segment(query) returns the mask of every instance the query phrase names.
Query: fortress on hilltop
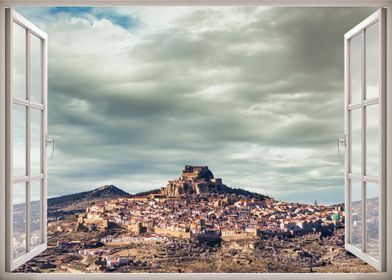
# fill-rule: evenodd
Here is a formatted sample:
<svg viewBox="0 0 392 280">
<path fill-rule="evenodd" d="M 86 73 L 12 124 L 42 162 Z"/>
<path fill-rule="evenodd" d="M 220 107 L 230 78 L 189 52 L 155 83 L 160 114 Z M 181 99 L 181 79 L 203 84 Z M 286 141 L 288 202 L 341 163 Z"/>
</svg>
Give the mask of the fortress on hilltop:
<svg viewBox="0 0 392 280">
<path fill-rule="evenodd" d="M 208 193 L 221 193 L 225 191 L 228 187 L 222 183 L 222 179 L 218 178 L 214 178 L 214 176 L 210 169 L 206 166 L 198 166 L 186 165 L 183 170 L 181 175 L 178 179 L 169 181 L 167 185 L 161 189 L 161 193 L 167 196 L 172 197 L 187 196 L 185 195 Z"/>
</svg>

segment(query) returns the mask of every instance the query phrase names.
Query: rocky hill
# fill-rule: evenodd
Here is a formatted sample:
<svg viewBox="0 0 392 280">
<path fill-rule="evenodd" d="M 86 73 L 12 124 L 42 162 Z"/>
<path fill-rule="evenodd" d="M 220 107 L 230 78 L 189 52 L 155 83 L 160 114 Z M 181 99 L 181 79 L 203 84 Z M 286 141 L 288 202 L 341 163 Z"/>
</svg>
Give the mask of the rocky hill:
<svg viewBox="0 0 392 280">
<path fill-rule="evenodd" d="M 108 199 L 120 197 L 130 197 L 130 194 L 120 189 L 113 185 L 106 185 L 99 188 L 89 191 L 72 194 L 48 199 L 48 207 L 51 208 L 55 207 L 56 208 L 63 208 L 71 205 L 72 204 L 79 204 L 85 201 L 91 202 L 98 199 Z"/>
<path fill-rule="evenodd" d="M 170 181 L 168 183 L 165 187 L 161 188 L 161 193 L 167 196 L 172 197 L 180 197 L 192 195 L 205 194 L 211 193 L 220 194 L 234 194 L 249 197 L 261 199 L 268 198 L 268 197 L 255 193 L 251 192 L 238 188 L 233 188 L 229 187 L 222 183 L 222 179 L 218 178 L 214 178 L 214 176 L 210 169 L 206 166 L 196 166 L 186 165 L 183 170 L 181 175 L 178 179 Z"/>
<path fill-rule="evenodd" d="M 88 191 L 57 197 L 49 198 L 47 202 L 48 208 L 48 219 L 56 219 L 63 216 L 75 214 L 82 212 L 93 202 L 99 202 L 99 201 L 122 197 L 130 197 L 130 194 L 120 189 L 113 185 L 107 185 Z"/>
</svg>

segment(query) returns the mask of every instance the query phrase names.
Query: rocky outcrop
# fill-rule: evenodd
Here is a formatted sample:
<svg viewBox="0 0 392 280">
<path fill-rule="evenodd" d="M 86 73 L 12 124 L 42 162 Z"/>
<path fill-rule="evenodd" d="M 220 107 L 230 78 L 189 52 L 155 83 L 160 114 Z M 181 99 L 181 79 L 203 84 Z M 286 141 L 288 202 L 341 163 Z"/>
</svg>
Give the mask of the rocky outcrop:
<svg viewBox="0 0 392 280">
<path fill-rule="evenodd" d="M 208 166 L 194 166 L 186 165 L 179 179 L 175 180 L 169 181 L 167 185 L 161 189 L 161 193 L 169 197 L 177 197 L 189 195 L 193 194 L 212 193 L 221 193 L 225 191 L 228 187 L 222 183 L 222 180 L 218 178 L 214 178 L 213 173 L 209 170 Z"/>
<path fill-rule="evenodd" d="M 186 165 L 179 178 L 168 182 L 166 186 L 161 188 L 160 193 L 168 197 L 182 197 L 190 195 L 207 194 L 220 194 L 231 195 L 231 194 L 249 198 L 262 199 L 269 199 L 269 197 L 239 188 L 231 188 L 222 183 L 222 179 L 218 178 L 215 178 L 208 166 L 198 166 Z"/>
</svg>

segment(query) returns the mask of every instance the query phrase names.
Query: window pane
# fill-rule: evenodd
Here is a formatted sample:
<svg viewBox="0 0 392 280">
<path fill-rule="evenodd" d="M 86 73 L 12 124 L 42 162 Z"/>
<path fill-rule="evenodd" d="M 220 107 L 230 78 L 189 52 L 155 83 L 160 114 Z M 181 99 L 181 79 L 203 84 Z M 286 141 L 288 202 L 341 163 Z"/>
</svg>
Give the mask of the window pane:
<svg viewBox="0 0 392 280">
<path fill-rule="evenodd" d="M 26 99 L 26 30 L 15 22 L 13 23 L 12 40 L 12 88 L 13 98 Z"/>
<path fill-rule="evenodd" d="M 31 183 L 30 190 L 30 209 L 31 213 L 30 228 L 30 243 L 32 247 L 33 247 L 42 243 L 41 240 L 41 204 L 41 179 L 37 180 L 33 180 Z"/>
<path fill-rule="evenodd" d="M 380 52 L 379 29 L 379 24 L 375 23 L 370 27 L 366 31 L 366 48 L 365 46 L 366 54 L 366 98 L 371 98 L 378 97 L 379 95 L 380 68 Z"/>
<path fill-rule="evenodd" d="M 31 171 L 30 171 L 32 175 L 41 173 L 41 142 L 42 144 L 41 138 L 42 111 L 38 109 L 31 109 L 30 118 L 30 128 L 31 132 L 30 137 L 31 144 L 30 149 L 30 163 Z"/>
<path fill-rule="evenodd" d="M 351 170 L 352 173 L 361 174 L 362 169 L 361 165 L 362 159 L 361 151 L 362 147 L 361 126 L 361 109 L 350 110 L 350 114 L 351 128 Z"/>
<path fill-rule="evenodd" d="M 351 243 L 359 248 L 363 245 L 361 244 L 362 238 L 362 202 L 361 187 L 361 183 L 358 181 L 352 181 L 350 182 L 351 186 L 351 201 L 350 205 L 351 211 Z"/>
<path fill-rule="evenodd" d="M 21 176 L 26 175 L 26 107 L 19 105 L 13 105 L 13 124 L 12 128 L 13 136 L 13 176 Z"/>
<path fill-rule="evenodd" d="M 362 84 L 361 80 L 362 58 L 362 33 L 350 39 L 350 42 L 350 81 L 350 103 L 355 104 L 360 103 L 362 98 L 361 99 Z"/>
<path fill-rule="evenodd" d="M 379 154 L 380 156 L 379 147 L 379 131 L 380 127 L 379 122 L 379 105 L 378 104 L 374 105 L 368 106 L 366 108 L 366 175 L 373 176 L 378 176 L 379 172 Z"/>
<path fill-rule="evenodd" d="M 30 39 L 30 97 L 32 102 L 42 103 L 42 61 L 41 44 L 41 40 L 33 34 L 31 34 Z"/>
<path fill-rule="evenodd" d="M 26 225 L 25 210 L 26 188 L 26 183 L 17 183 L 13 185 L 13 189 L 12 196 L 13 214 L 12 221 L 13 219 L 12 234 L 12 254 L 14 259 L 22 255 L 26 252 Z"/>
<path fill-rule="evenodd" d="M 380 220 L 379 211 L 379 196 L 380 190 L 378 184 L 367 182 L 366 185 L 366 234 L 367 238 L 366 243 L 366 249 L 367 253 L 378 259 L 379 259 L 380 248 L 379 230 L 379 218 Z"/>
</svg>

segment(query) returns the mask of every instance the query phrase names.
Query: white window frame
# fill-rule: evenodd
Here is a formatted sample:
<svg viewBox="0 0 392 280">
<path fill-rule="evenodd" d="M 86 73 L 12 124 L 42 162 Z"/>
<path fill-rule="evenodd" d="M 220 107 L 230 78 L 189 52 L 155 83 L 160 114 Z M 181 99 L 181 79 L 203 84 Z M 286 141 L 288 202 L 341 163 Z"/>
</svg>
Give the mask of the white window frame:
<svg viewBox="0 0 392 280">
<path fill-rule="evenodd" d="M 385 226 L 382 222 L 385 218 L 385 185 L 386 181 L 385 166 L 385 141 L 386 137 L 385 130 L 386 124 L 385 103 L 386 99 L 385 76 L 385 45 L 383 33 L 385 34 L 385 9 L 379 9 L 350 30 L 345 35 L 345 117 L 346 145 L 347 149 L 346 153 L 345 172 L 345 248 L 356 256 L 370 264 L 378 270 L 385 271 L 385 247 L 379 246 L 380 253 L 379 260 L 366 253 L 367 232 L 366 229 L 366 200 L 365 185 L 368 183 L 374 183 L 378 184 L 380 189 L 379 210 L 379 217 L 380 221 L 379 230 L 379 244 L 385 244 Z M 358 104 L 350 104 L 349 100 L 351 92 L 350 87 L 350 51 L 349 40 L 361 33 L 362 39 L 362 49 L 361 54 L 362 64 L 362 68 L 366 69 L 365 41 L 364 30 L 378 22 L 379 26 L 380 66 L 379 96 L 371 99 L 365 99 L 366 83 L 365 71 L 363 70 L 361 74 L 362 87 L 361 100 Z M 379 144 L 380 151 L 379 158 L 380 163 L 379 165 L 378 176 L 369 176 L 365 175 L 367 161 L 366 144 L 366 120 L 365 113 L 368 106 L 379 104 L 379 123 L 380 127 Z M 350 185 L 353 179 L 359 180 L 362 190 L 361 206 L 363 210 L 362 213 L 362 240 L 361 249 L 348 242 L 351 236 L 351 200 Z M 350 169 L 351 153 L 351 146 L 350 111 L 360 109 L 362 114 L 360 122 L 362 126 L 361 137 L 362 149 L 361 166 L 361 175 L 356 175 L 352 174 Z"/>
<path fill-rule="evenodd" d="M 5 190 L 6 182 L 5 178 L 7 165 L 5 155 L 6 151 L 5 138 L 6 133 L 5 88 L 6 59 L 5 54 L 5 11 L 6 7 L 27 6 L 120 6 L 143 5 L 245 5 L 278 6 L 303 7 L 364 7 L 387 8 L 387 20 L 386 35 L 387 47 L 386 54 L 387 58 L 386 65 L 387 70 L 386 87 L 386 119 L 387 123 L 386 132 L 386 192 L 385 196 L 386 206 L 386 263 L 385 272 L 371 274 L 365 273 L 322 273 L 318 274 L 310 273 L 297 274 L 293 273 L 227 274 L 217 274 L 213 276 L 209 273 L 201 274 L 187 274 L 186 277 L 190 279 L 208 279 L 212 278 L 227 279 L 236 279 L 243 277 L 250 279 L 312 279 L 316 277 L 320 279 L 332 279 L 336 280 L 345 279 L 377 279 L 388 280 L 392 279 L 392 73 L 392 0 L 269 0 L 144 0 L 67 0 L 0 0 L 0 106 L 0 280 L 14 279 L 93 279 L 98 280 L 111 279 L 153 279 L 157 278 L 171 280 L 184 278 L 184 274 L 103 274 L 96 273 L 88 274 L 18 274 L 6 272 L 6 234 L 5 230 L 6 220 L 5 209 L 6 195 Z"/>
<path fill-rule="evenodd" d="M 11 176 L 6 176 L 6 184 L 10 186 L 6 194 L 6 198 L 12 201 L 12 192 L 13 184 L 18 183 L 25 183 L 27 188 L 25 202 L 25 214 L 26 218 L 25 222 L 26 230 L 26 250 L 27 252 L 14 260 L 7 260 L 6 265 L 7 270 L 12 271 L 46 249 L 47 247 L 47 230 L 46 221 L 47 211 L 45 211 L 47 202 L 46 190 L 47 180 L 45 139 L 47 134 L 47 82 L 47 68 L 46 64 L 47 46 L 47 35 L 34 25 L 12 9 L 8 9 L 6 13 L 6 24 L 17 24 L 28 31 L 26 39 L 26 55 L 27 65 L 26 70 L 27 84 L 27 99 L 19 99 L 14 97 L 11 89 L 12 77 L 8 75 L 6 86 L 8 86 L 7 91 L 12 93 L 6 96 L 6 110 L 9 110 L 8 114 L 11 118 L 7 121 L 12 124 L 12 111 L 15 104 L 20 105 L 27 109 L 28 113 L 33 109 L 42 111 L 41 128 L 41 133 L 40 174 L 31 175 L 30 166 L 30 119 L 30 113 L 27 114 L 26 123 L 27 132 L 26 151 L 26 159 L 27 175 L 19 176 L 14 176 L 12 165 L 13 158 L 12 153 L 13 148 L 12 131 L 12 126 L 6 128 L 7 141 L 6 153 L 6 157 L 10 163 L 8 173 Z M 42 101 L 38 103 L 31 101 L 31 95 L 29 86 L 30 82 L 30 61 L 31 57 L 30 46 L 30 36 L 35 36 L 41 40 L 41 60 L 42 90 L 41 88 Z M 41 211 L 40 216 L 41 244 L 37 245 L 32 248 L 30 243 L 31 223 L 30 194 L 32 180 L 39 180 L 41 185 L 40 208 Z M 12 72 L 11 60 L 12 54 L 12 35 L 10 32 L 5 34 L 8 42 L 6 49 L 7 60 L 6 61 L 6 71 Z M 6 218 L 12 226 L 6 229 L 10 240 L 14 234 L 12 232 L 13 206 L 11 202 L 6 205 Z M 12 255 L 12 244 L 8 242 L 6 249 L 8 257 Z M 12 30 L 12 26 L 9 26 L 8 31 Z"/>
</svg>

